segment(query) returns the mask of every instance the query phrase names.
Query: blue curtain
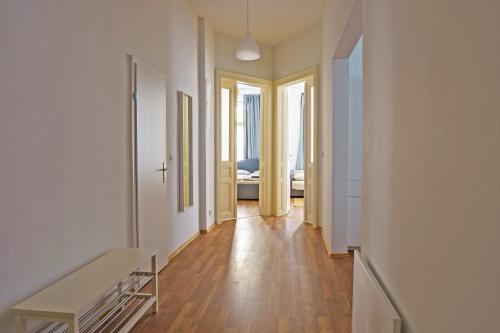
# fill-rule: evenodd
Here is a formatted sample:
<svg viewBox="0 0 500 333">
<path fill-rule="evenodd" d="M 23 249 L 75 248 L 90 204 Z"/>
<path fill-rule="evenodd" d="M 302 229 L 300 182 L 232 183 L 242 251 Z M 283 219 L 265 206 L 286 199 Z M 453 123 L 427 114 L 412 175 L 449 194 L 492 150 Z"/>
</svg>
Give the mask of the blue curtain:
<svg viewBox="0 0 500 333">
<path fill-rule="evenodd" d="M 298 170 L 304 170 L 304 135 L 305 125 L 304 127 L 305 119 L 304 117 L 305 113 L 305 106 L 304 93 L 301 94 L 300 107 L 300 120 L 299 141 L 297 155 L 296 165 L 295 169 Z"/>
<path fill-rule="evenodd" d="M 259 135 L 260 131 L 259 127 L 260 123 L 260 94 L 251 94 L 243 96 L 244 110 L 245 134 L 245 152 L 244 154 L 246 159 L 259 159 Z"/>
</svg>

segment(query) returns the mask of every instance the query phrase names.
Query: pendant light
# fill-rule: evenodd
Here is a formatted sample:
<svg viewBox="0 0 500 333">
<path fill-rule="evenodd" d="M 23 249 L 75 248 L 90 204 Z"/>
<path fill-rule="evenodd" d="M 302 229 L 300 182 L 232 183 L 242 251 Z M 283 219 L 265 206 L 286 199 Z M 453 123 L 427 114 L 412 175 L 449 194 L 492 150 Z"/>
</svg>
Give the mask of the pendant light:
<svg viewBox="0 0 500 333">
<path fill-rule="evenodd" d="M 257 60 L 261 58 L 260 50 L 256 42 L 253 38 L 250 32 L 249 19 L 249 0 L 246 0 L 246 7 L 247 5 L 246 12 L 247 16 L 246 17 L 246 32 L 243 37 L 239 44 L 235 54 L 236 58 L 240 60 L 247 61 Z"/>
</svg>

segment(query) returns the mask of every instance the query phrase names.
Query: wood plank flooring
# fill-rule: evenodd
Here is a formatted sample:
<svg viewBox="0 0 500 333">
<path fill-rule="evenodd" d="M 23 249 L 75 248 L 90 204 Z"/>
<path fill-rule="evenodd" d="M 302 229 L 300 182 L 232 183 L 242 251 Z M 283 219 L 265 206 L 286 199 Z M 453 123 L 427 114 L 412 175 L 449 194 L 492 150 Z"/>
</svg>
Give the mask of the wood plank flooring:
<svg viewBox="0 0 500 333">
<path fill-rule="evenodd" d="M 200 236 L 181 252 L 160 274 L 159 286 L 160 312 L 147 315 L 133 329 L 133 333 L 172 332 L 351 332 L 352 283 L 353 257 L 331 258 L 327 255 L 320 231 L 301 222 L 300 218 L 286 217 L 250 217 L 227 222 L 214 228 L 210 233 Z"/>
<path fill-rule="evenodd" d="M 237 218 L 243 218 L 250 217 L 259 216 L 259 201 L 257 200 L 238 200 L 237 203 Z"/>
</svg>

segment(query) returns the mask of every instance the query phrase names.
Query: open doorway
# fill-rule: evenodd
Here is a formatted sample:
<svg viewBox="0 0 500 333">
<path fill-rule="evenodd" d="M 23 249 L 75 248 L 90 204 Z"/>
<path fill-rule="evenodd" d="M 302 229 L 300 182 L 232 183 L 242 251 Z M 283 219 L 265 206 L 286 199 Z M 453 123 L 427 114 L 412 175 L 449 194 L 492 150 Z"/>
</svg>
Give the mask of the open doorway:
<svg viewBox="0 0 500 333">
<path fill-rule="evenodd" d="M 271 170 L 269 166 L 272 156 L 272 133 L 271 129 L 272 121 L 272 82 L 240 74 L 222 71 L 217 71 L 217 108 L 216 131 L 217 140 L 216 145 L 216 222 L 227 220 L 260 215 L 266 216 L 271 215 Z"/>
<path fill-rule="evenodd" d="M 260 215 L 259 211 L 260 157 L 260 108 L 261 88 L 257 86 L 241 82 L 237 82 L 236 123 L 236 132 L 237 178 L 236 189 L 237 201 L 237 218 L 244 218 Z"/>
<path fill-rule="evenodd" d="M 362 180 L 363 128 L 363 102 L 362 98 L 363 72 L 363 38 L 359 37 L 345 53 L 333 59 L 333 177 L 333 230 L 332 247 L 333 253 L 345 253 L 349 250 L 360 248 L 360 237 L 362 202 Z"/>
<path fill-rule="evenodd" d="M 315 194 L 317 179 L 316 161 L 317 151 L 317 110 L 316 106 L 317 68 L 313 68 L 292 75 L 276 82 L 276 123 L 283 126 L 276 126 L 276 144 L 275 148 L 276 154 L 276 216 L 287 215 L 317 226 L 316 201 Z"/>
<path fill-rule="evenodd" d="M 289 215 L 291 215 L 304 218 L 304 201 L 305 179 L 304 167 L 305 163 L 305 82 L 302 81 L 297 83 L 287 86 L 286 91 L 287 132 L 287 149 L 288 153 L 287 174 L 289 178 L 286 183 L 287 187 L 287 196 L 289 199 L 287 210 Z"/>
</svg>

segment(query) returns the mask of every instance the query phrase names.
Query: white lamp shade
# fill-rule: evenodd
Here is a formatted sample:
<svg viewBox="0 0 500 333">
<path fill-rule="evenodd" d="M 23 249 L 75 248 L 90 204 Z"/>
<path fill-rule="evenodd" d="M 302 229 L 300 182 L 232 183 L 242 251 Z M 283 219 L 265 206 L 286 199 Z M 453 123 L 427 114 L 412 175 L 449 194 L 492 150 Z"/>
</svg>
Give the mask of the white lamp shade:
<svg viewBox="0 0 500 333">
<path fill-rule="evenodd" d="M 257 60 L 261 58 L 260 50 L 256 42 L 252 37 L 251 33 L 247 32 L 239 44 L 235 55 L 237 59 L 246 61 Z"/>
</svg>

